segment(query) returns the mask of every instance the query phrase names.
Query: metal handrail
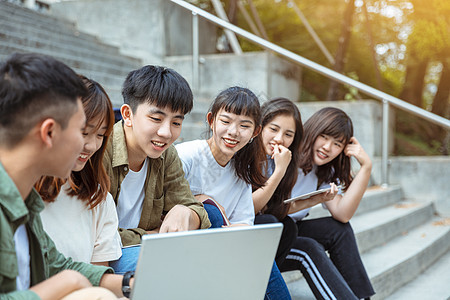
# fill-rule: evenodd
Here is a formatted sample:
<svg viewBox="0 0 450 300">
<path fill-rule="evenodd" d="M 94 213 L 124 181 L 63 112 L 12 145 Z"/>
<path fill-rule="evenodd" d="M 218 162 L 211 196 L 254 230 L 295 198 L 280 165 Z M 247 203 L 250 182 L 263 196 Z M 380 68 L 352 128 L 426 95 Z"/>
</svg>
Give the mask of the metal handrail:
<svg viewBox="0 0 450 300">
<path fill-rule="evenodd" d="M 277 53 L 305 67 L 315 71 L 329 78 L 356 88 L 361 91 L 379 100 L 385 100 L 394 106 L 424 118 L 447 129 L 450 129 L 450 122 L 448 119 L 441 117 L 407 102 L 371 87 L 323 66 L 294 53 L 242 29 L 213 15 L 201 9 L 182 0 L 170 0 L 173 2 L 208 20 L 213 23 L 222 27 L 228 29 L 245 38 L 254 42 L 260 46 Z"/>
<path fill-rule="evenodd" d="M 225 29 L 227 29 L 251 41 L 264 48 L 272 51 L 302 66 L 319 73 L 328 78 L 353 87 L 366 94 L 378 100 L 382 101 L 383 105 L 382 138 L 382 184 L 387 186 L 388 159 L 389 104 L 413 114 L 445 128 L 450 130 L 450 120 L 437 115 L 369 86 L 323 66 L 316 63 L 281 47 L 238 27 L 211 14 L 197 7 L 182 0 L 170 0 L 174 3 L 190 11 L 193 15 L 193 21 L 200 16 L 213 23 Z M 199 55 L 198 50 L 198 40 L 193 40 L 193 69 L 196 74 L 197 78 L 193 77 L 194 86 L 199 86 L 198 73 L 198 59 Z M 193 31 L 198 30 L 198 23 L 196 20 L 193 26 Z"/>
</svg>

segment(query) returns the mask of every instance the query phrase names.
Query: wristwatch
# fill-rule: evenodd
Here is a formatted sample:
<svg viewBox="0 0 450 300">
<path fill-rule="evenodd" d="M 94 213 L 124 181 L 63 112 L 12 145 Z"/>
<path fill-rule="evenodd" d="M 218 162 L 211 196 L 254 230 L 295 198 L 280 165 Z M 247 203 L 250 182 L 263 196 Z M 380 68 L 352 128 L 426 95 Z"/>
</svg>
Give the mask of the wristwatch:
<svg viewBox="0 0 450 300">
<path fill-rule="evenodd" d="M 130 279 L 134 277 L 134 271 L 126 271 L 128 272 L 124 273 L 122 283 L 122 292 L 124 297 L 129 298 L 130 296 L 131 289 L 130 284 Z"/>
</svg>

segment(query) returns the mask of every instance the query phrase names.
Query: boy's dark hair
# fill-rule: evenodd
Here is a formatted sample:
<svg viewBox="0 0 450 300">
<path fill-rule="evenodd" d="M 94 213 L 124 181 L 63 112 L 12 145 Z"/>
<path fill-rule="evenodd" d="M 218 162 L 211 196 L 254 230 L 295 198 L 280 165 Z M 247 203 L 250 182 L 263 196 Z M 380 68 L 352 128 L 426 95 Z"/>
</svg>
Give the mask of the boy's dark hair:
<svg viewBox="0 0 450 300">
<path fill-rule="evenodd" d="M 25 54 L 15 53 L 0 65 L 0 138 L 2 145 L 8 148 L 14 147 L 26 136 L 33 126 L 47 118 L 51 118 L 60 124 L 63 129 L 68 125 L 68 121 L 77 109 L 77 98 L 86 95 L 86 89 L 82 81 L 73 70 L 63 63 L 49 56 L 31 53 Z"/>
<path fill-rule="evenodd" d="M 124 99 L 124 103 L 129 105 L 134 114 L 138 106 L 143 103 L 153 104 L 160 108 L 164 108 L 168 107 L 173 111 L 179 111 L 184 114 L 188 113 L 192 110 L 193 104 L 193 95 L 188 83 L 181 75 L 172 69 L 159 66 L 148 65 L 130 72 L 127 76 L 123 85 L 122 91 L 122 95 Z"/>
</svg>

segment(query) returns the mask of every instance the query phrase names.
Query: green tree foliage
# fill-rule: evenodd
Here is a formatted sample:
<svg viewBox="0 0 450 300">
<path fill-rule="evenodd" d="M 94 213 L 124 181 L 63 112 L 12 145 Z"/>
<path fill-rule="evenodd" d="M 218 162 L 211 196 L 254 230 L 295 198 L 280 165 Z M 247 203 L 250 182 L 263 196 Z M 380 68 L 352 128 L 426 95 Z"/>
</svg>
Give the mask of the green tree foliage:
<svg viewBox="0 0 450 300">
<path fill-rule="evenodd" d="M 376 67 L 380 69 L 383 91 L 440 114 L 448 119 L 450 112 L 449 98 L 450 92 L 450 28 L 450 0 L 354 0 L 355 4 L 350 42 L 344 61 L 343 73 L 373 87 L 378 87 Z M 329 68 L 333 68 L 312 38 L 287 0 L 252 0 L 271 42 Z M 342 21 L 346 6 L 350 0 L 294 0 L 331 54 L 335 56 L 338 47 Z M 302 86 L 301 101 L 325 100 L 329 83 L 328 79 L 314 72 L 304 69 L 301 86 Z M 414 136 L 426 144 L 423 148 L 438 149 L 436 141 L 442 141 L 442 134 L 430 138 L 430 132 L 440 132 L 423 128 L 433 127 L 429 125 L 409 126 L 418 122 L 417 117 L 406 115 L 399 116 L 397 126 L 404 141 L 405 137 L 404 133 L 411 135 L 410 128 L 415 130 Z M 339 85 L 339 99 L 353 99 L 358 96 L 347 87 Z M 233 23 L 251 32 L 250 27 L 241 13 L 237 10 Z M 239 37 L 243 51 L 259 51 L 261 48 Z M 191 2 L 214 13 L 210 0 L 191 0 Z M 230 8 L 231 0 L 221 0 L 227 12 Z M 243 4 L 251 16 L 251 12 L 247 0 L 238 0 Z M 373 58 L 373 50 L 370 45 L 375 44 L 376 64 Z M 368 17 L 371 25 L 370 35 L 366 25 Z M 410 151 L 412 147 L 396 147 Z M 367 9 L 367 16 L 363 9 L 363 1 Z"/>
</svg>

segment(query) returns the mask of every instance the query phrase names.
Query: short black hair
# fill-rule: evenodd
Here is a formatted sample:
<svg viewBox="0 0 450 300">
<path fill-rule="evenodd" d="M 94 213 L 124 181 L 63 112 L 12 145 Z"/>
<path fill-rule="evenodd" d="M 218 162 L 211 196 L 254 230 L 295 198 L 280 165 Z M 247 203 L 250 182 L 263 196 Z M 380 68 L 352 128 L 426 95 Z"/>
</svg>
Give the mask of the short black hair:
<svg viewBox="0 0 450 300">
<path fill-rule="evenodd" d="M 127 76 L 123 85 L 122 92 L 124 103 L 129 105 L 135 114 L 138 105 L 145 103 L 153 104 L 160 108 L 164 108 L 168 107 L 175 112 L 179 111 L 184 114 L 188 113 L 192 110 L 193 104 L 193 95 L 188 83 L 179 73 L 172 69 L 160 66 L 148 65 L 139 69 L 131 71 Z"/>
<path fill-rule="evenodd" d="M 23 54 L 15 53 L 4 62 L 0 64 L 0 138 L 2 146 L 13 147 L 23 139 L 33 126 L 47 118 L 53 118 L 65 129 L 69 120 L 77 109 L 77 99 L 84 96 L 87 91 L 82 81 L 72 69 L 63 63 L 49 56 L 32 53 Z"/>
</svg>

